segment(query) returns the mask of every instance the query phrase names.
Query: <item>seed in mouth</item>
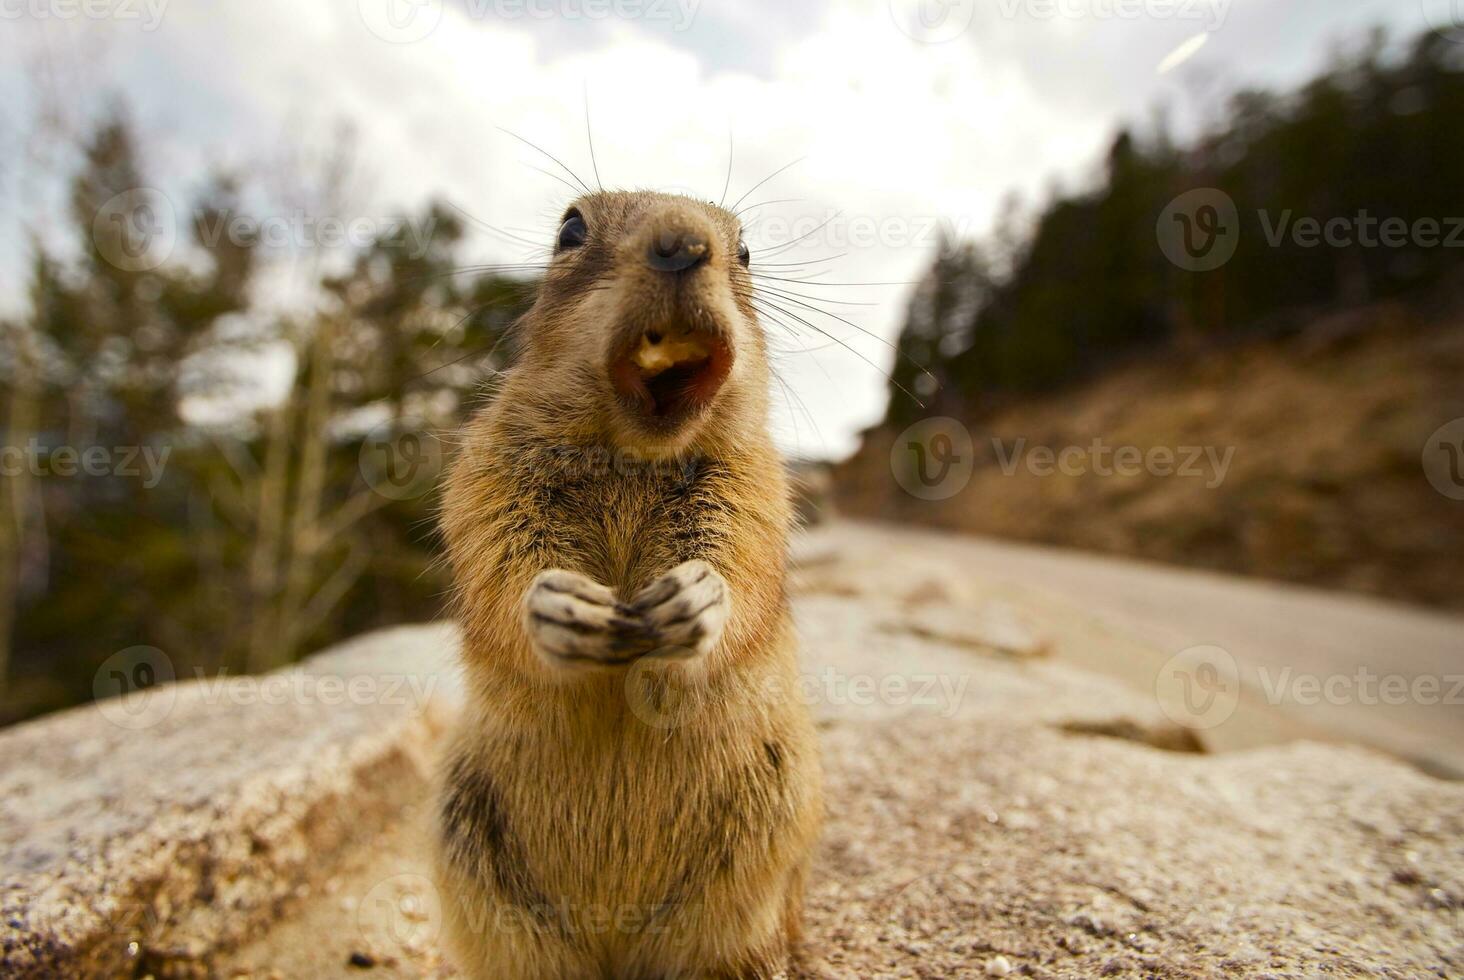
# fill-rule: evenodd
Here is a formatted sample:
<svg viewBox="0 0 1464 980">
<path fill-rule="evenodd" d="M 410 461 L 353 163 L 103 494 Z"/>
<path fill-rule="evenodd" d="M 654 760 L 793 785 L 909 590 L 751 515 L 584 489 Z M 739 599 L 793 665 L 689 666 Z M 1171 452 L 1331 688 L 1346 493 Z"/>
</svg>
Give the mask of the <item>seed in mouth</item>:
<svg viewBox="0 0 1464 980">
<path fill-rule="evenodd" d="M 648 331 L 642 338 L 632 358 L 644 377 L 654 377 L 676 366 L 705 361 L 711 355 L 707 345 L 692 334 L 670 336 L 658 331 Z"/>
</svg>

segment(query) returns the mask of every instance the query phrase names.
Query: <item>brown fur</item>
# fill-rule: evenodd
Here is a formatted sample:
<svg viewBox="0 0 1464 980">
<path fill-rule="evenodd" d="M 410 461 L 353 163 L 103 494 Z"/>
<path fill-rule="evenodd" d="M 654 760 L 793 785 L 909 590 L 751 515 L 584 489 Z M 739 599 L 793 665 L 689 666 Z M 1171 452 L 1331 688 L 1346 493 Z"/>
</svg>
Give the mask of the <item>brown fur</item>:
<svg viewBox="0 0 1464 980">
<path fill-rule="evenodd" d="M 594 978 L 771 977 L 783 970 L 797 933 L 803 883 L 820 813 L 820 779 L 814 732 L 797 690 L 796 650 L 785 588 L 786 536 L 791 516 L 783 466 L 767 433 L 768 362 L 745 271 L 737 260 L 738 222 L 720 207 L 652 193 L 598 193 L 576 202 L 589 227 L 588 244 L 555 257 L 523 328 L 521 360 L 491 402 L 468 426 L 448 480 L 443 523 L 456 582 L 470 701 L 443 775 L 439 864 L 450 945 L 459 964 L 471 977 Z M 606 370 L 608 357 L 654 318 L 690 321 L 725 338 L 734 355 L 730 373 L 710 405 L 673 431 L 649 431 L 617 400 Z M 609 626 L 575 624 L 573 640 L 626 654 L 571 670 L 540 650 L 525 598 L 534 589 L 554 604 L 584 592 Z M 646 241 L 669 230 L 694 230 L 712 242 L 710 259 L 691 274 L 656 272 L 642 261 Z M 644 608 L 666 596 L 661 626 L 645 626 Z M 655 649 L 690 619 L 682 646 Z M 676 598 L 713 588 L 704 607 Z"/>
</svg>

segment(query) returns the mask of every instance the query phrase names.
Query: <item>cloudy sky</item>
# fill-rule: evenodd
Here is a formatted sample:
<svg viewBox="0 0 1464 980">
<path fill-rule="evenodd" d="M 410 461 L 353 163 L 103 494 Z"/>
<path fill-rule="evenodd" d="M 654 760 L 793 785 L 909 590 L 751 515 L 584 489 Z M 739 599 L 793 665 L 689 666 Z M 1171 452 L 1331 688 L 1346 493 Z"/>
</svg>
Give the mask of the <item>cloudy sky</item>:
<svg viewBox="0 0 1464 980">
<path fill-rule="evenodd" d="M 325 146 L 343 122 L 356 131 L 362 166 L 349 191 L 351 217 L 382 218 L 436 196 L 446 198 L 494 228 L 547 244 L 570 190 L 535 168 L 555 166 L 502 130 L 511 130 L 556 154 L 586 182 L 595 182 L 584 130 L 588 104 L 603 185 L 647 187 L 721 198 L 733 141 L 730 201 L 790 161 L 801 161 L 756 190 L 747 202 L 779 200 L 748 215 L 754 255 L 828 220 L 827 226 L 778 259 L 813 262 L 787 270 L 831 283 L 902 282 L 917 277 L 930 259 L 939 222 L 979 237 L 1012 191 L 1038 203 L 1058 187 L 1082 186 L 1122 120 L 1149 121 L 1161 107 L 1181 135 L 1213 118 L 1226 93 L 1242 85 L 1286 86 L 1302 80 L 1335 49 L 1375 24 L 1407 37 L 1428 26 L 1429 0 L 748 0 L 0 0 L 0 187 L 0 307 L 16 307 L 28 233 L 45 234 L 60 200 L 53 166 L 13 148 L 35 129 L 39 85 L 75 121 L 121 95 L 144 134 L 148 178 L 171 198 L 184 202 L 216 165 L 289 170 L 298 147 Z M 855 305 L 829 307 L 875 336 L 823 317 L 817 321 L 858 353 L 816 335 L 780 338 L 779 372 L 796 401 L 775 385 L 777 435 L 786 449 L 808 456 L 844 456 L 884 408 L 884 381 L 908 286 L 810 286 L 807 291 Z M 474 259 L 514 262 L 534 255 L 528 245 L 484 231 L 471 244 Z M 310 247 L 308 230 L 291 232 L 291 248 Z"/>
</svg>

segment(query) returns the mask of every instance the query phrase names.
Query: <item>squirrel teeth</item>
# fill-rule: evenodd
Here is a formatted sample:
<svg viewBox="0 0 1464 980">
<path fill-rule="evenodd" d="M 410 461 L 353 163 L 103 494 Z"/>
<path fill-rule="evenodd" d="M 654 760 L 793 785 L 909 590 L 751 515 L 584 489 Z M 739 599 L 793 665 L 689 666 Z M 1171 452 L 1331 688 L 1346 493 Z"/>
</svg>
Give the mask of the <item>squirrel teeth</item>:
<svg viewBox="0 0 1464 980">
<path fill-rule="evenodd" d="M 648 331 L 642 338 L 632 360 L 646 377 L 654 377 L 678 365 L 706 360 L 711 355 L 705 344 L 690 335 L 674 337 Z"/>
</svg>

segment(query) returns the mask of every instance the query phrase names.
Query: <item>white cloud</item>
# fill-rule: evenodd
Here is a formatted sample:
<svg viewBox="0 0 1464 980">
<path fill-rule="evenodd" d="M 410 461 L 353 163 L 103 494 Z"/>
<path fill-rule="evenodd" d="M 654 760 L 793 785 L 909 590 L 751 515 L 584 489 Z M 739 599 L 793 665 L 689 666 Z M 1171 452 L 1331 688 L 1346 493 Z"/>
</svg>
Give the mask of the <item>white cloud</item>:
<svg viewBox="0 0 1464 980">
<path fill-rule="evenodd" d="M 717 199 L 724 183 L 729 129 L 737 139 L 731 198 L 795 157 L 807 158 L 748 199 L 798 198 L 802 201 L 759 210 L 750 238 L 757 248 L 776 245 L 765 230 L 843 211 L 830 230 L 784 258 L 847 255 L 806 269 L 833 283 L 915 279 L 931 257 L 928 224 L 944 216 L 968 234 L 984 231 L 1009 190 L 1037 199 L 1054 176 L 1076 181 L 1093 168 L 1118 119 L 1164 97 L 1186 106 L 1185 73 L 1249 62 L 1258 45 L 1267 51 L 1261 77 L 1298 77 L 1314 62 L 1325 30 L 1384 18 L 1389 5 L 1363 0 L 1343 12 L 1314 0 L 1240 0 L 1184 67 L 1156 81 L 1153 67 L 1197 26 L 1174 18 L 1114 21 L 1069 10 L 1045 21 L 1013 0 L 982 6 L 966 34 L 942 44 L 921 44 L 898 30 L 887 0 L 859 0 L 790 12 L 729 0 L 703 0 L 688 31 L 654 19 L 551 20 L 491 13 L 515 8 L 461 0 L 443 5 L 437 27 L 416 43 L 391 44 L 371 33 L 356 0 L 261 0 L 224 4 L 171 0 L 155 33 L 121 23 L 7 24 L 0 93 L 11 105 L 24 98 L 18 66 L 40 52 L 61 60 L 97 46 L 88 92 L 113 88 L 136 106 L 159 184 L 186 196 L 213 160 L 263 164 L 291 140 L 324 144 L 339 119 L 353 123 L 371 183 L 360 191 L 359 208 L 379 216 L 443 195 L 486 222 L 546 242 L 569 190 L 531 167 L 554 167 L 497 128 L 512 130 L 561 157 L 587 181 L 593 182 L 584 131 L 584 98 L 589 95 L 600 175 L 607 184 L 680 189 Z M 784 406 L 783 388 L 775 386 L 779 438 L 790 451 L 822 456 L 848 453 L 856 430 L 881 416 L 886 385 L 877 368 L 821 337 L 788 342 L 822 349 L 780 357 L 781 373 L 818 425 Z M 898 287 L 813 290 L 871 306 L 830 307 L 887 341 L 897 335 L 907 291 Z M 880 366 L 891 362 L 889 347 L 837 322 L 811 317 Z M 522 260 L 529 250 L 484 236 L 473 247 L 487 260 Z M 8 221 L 0 261 L 11 274 L 21 256 Z M 1267 32 L 1278 17 L 1295 25 L 1301 7 L 1311 19 L 1281 39 Z M 862 228 L 874 241 L 846 245 Z"/>
</svg>

